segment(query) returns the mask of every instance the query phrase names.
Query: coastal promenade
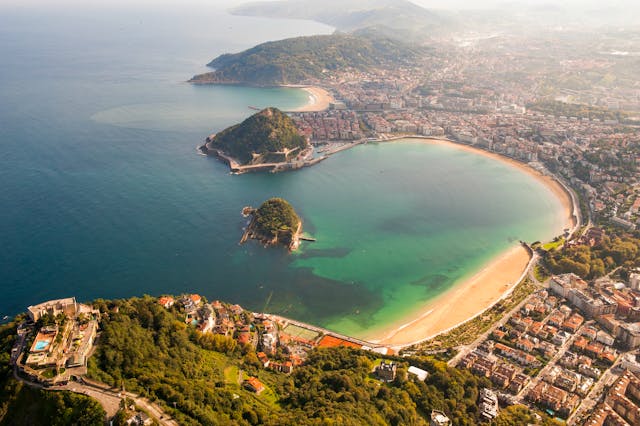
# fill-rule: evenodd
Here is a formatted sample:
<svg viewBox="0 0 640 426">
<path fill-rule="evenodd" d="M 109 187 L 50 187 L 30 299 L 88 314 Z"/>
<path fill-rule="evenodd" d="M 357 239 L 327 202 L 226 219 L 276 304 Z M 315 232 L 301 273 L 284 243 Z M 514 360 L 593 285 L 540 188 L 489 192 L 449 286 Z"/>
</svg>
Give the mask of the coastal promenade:
<svg viewBox="0 0 640 426">
<path fill-rule="evenodd" d="M 294 170 L 315 165 L 328 158 L 328 155 L 324 155 L 316 158 L 309 158 L 310 153 L 306 154 L 304 159 L 291 161 L 272 163 L 266 163 L 242 165 L 234 158 L 227 155 L 218 149 L 212 148 L 210 144 L 208 142 L 203 146 L 198 147 L 198 151 L 206 156 L 208 152 L 211 152 L 229 166 L 232 174 L 239 174 L 255 172 L 278 172 L 290 170 Z"/>
</svg>

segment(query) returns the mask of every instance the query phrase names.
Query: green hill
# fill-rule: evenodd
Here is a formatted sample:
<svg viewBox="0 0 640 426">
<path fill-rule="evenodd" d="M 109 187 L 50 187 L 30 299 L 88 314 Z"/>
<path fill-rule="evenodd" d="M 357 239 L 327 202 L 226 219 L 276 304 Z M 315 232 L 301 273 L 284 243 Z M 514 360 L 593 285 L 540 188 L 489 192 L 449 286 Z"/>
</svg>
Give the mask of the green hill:
<svg viewBox="0 0 640 426">
<path fill-rule="evenodd" d="M 262 239 L 289 246 L 292 244 L 301 224 L 301 220 L 291 205 L 285 200 L 281 198 L 271 198 L 263 203 L 258 209 L 253 212 L 253 220 L 251 226 L 255 238 Z"/>
<path fill-rule="evenodd" d="M 388 68 L 410 63 L 418 57 L 422 49 L 411 47 L 399 41 L 388 38 L 367 36 L 339 34 L 293 38 L 261 44 L 240 53 L 221 55 L 207 65 L 216 69 L 215 71 L 194 76 L 189 82 L 196 83 L 241 83 L 270 86 L 275 85 L 300 83 L 309 79 L 319 79 L 327 72 L 350 68 L 361 71 L 365 71 L 375 68 Z"/>
<path fill-rule="evenodd" d="M 203 151 L 207 152 L 212 149 L 219 150 L 225 154 L 234 158 L 241 164 L 258 164 L 274 162 L 286 162 L 309 146 L 308 142 L 299 132 L 291 118 L 276 108 L 269 107 L 251 116 L 241 123 L 230 127 L 207 139 Z"/>
</svg>

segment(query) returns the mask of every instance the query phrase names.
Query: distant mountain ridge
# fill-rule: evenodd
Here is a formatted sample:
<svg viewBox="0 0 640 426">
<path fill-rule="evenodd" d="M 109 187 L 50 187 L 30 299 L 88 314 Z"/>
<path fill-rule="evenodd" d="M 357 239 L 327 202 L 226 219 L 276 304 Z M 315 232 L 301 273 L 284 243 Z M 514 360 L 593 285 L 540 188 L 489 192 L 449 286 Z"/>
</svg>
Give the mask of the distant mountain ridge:
<svg viewBox="0 0 640 426">
<path fill-rule="evenodd" d="M 238 15 L 278 18 L 307 19 L 330 25 L 341 31 L 351 32 L 369 27 L 388 28 L 393 29 L 398 38 L 402 38 L 409 34 L 428 34 L 437 29 L 442 29 L 455 23 L 451 15 L 445 12 L 430 10 L 424 8 L 406 0 L 325 0 L 321 1 L 313 0 L 287 0 L 283 1 L 254 2 L 231 9 L 231 13 Z"/>
<path fill-rule="evenodd" d="M 402 42 L 384 37 L 365 35 L 335 34 L 292 38 L 278 41 L 264 43 L 236 54 L 223 54 L 207 64 L 216 70 L 195 76 L 189 81 L 193 83 L 242 84 L 251 84 L 268 86 L 300 83 L 310 79 L 320 79 L 327 72 L 350 67 L 359 71 L 366 71 L 374 67 L 395 66 L 412 63 L 425 49 L 410 46 Z"/>
</svg>

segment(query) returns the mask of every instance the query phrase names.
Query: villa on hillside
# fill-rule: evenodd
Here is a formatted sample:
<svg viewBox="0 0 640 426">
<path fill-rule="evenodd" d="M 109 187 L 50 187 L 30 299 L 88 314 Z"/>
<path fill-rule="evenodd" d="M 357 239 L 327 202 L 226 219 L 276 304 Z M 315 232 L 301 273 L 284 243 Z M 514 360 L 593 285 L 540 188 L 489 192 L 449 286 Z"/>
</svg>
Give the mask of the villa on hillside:
<svg viewBox="0 0 640 426">
<path fill-rule="evenodd" d="M 254 377 L 250 377 L 243 382 L 243 386 L 250 391 L 259 394 L 265 390 L 265 386 L 256 378 Z"/>
<path fill-rule="evenodd" d="M 36 333 L 30 346 L 25 347 L 24 343 L 29 341 L 28 336 L 18 340 L 15 348 L 16 354 L 14 362 L 18 367 L 20 371 L 28 376 L 33 380 L 48 385 L 67 382 L 71 375 L 85 375 L 87 359 L 93 347 L 98 327 L 99 311 L 90 306 L 77 303 L 75 297 L 44 302 L 27 308 L 29 322 L 36 323 L 26 328 L 27 333 Z M 42 319 L 44 324 L 38 328 Z"/>
<path fill-rule="evenodd" d="M 388 382 L 390 382 L 394 380 L 396 376 L 397 366 L 395 363 L 391 362 L 392 363 L 387 363 L 383 360 L 375 369 L 376 376 L 381 380 Z"/>
<path fill-rule="evenodd" d="M 49 314 L 54 317 L 61 313 L 74 318 L 78 311 L 78 306 L 75 297 L 68 298 L 48 301 L 34 306 L 29 306 L 27 309 L 27 313 L 30 319 L 35 322 L 39 320 L 43 315 Z"/>
</svg>

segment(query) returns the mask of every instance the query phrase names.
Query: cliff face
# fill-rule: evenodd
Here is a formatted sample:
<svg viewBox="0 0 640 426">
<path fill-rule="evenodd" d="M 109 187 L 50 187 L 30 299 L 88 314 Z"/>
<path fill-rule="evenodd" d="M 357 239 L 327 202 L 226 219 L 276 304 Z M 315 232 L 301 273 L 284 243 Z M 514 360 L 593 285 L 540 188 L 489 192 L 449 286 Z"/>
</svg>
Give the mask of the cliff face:
<svg viewBox="0 0 640 426">
<path fill-rule="evenodd" d="M 293 208 L 287 201 L 281 198 L 271 198 L 263 203 L 258 209 L 253 210 L 245 207 L 242 214 L 252 214 L 252 219 L 243 236 L 241 242 L 242 243 L 249 239 L 256 239 L 269 246 L 278 245 L 282 245 L 286 247 L 290 250 L 295 250 L 299 243 L 298 238 L 302 231 L 302 221 Z"/>
<path fill-rule="evenodd" d="M 240 165 L 285 162 L 297 155 L 309 145 L 306 138 L 299 134 L 298 130 L 291 118 L 276 108 L 269 107 L 251 116 L 241 123 L 230 127 L 207 139 L 202 151 L 218 150 L 237 160 Z"/>
</svg>

